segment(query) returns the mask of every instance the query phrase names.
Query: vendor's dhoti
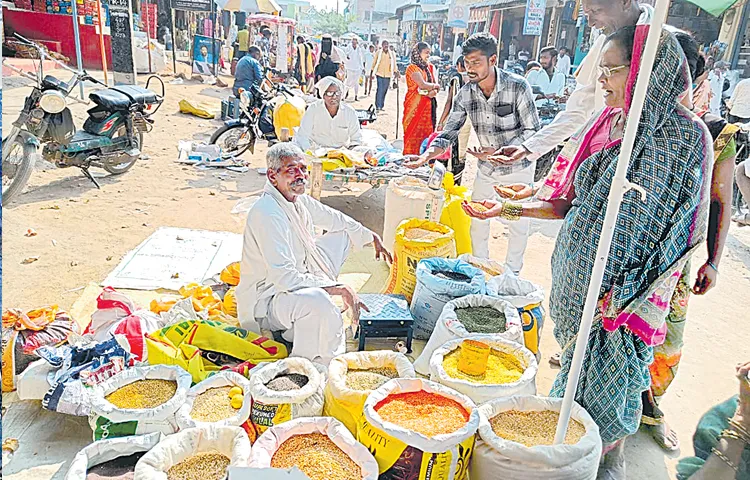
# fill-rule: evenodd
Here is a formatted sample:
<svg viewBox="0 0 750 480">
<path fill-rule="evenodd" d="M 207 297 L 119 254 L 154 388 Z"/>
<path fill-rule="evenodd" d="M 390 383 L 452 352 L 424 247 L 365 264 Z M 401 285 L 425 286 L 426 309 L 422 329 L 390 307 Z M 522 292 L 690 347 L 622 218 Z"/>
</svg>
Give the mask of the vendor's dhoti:
<svg viewBox="0 0 750 480">
<path fill-rule="evenodd" d="M 355 100 L 358 96 L 359 88 L 359 82 L 361 71 L 359 70 L 347 70 L 346 80 L 345 84 L 347 88 L 347 92 L 346 95 L 348 95 L 353 88 L 354 91 L 354 96 Z"/>
<path fill-rule="evenodd" d="M 327 365 L 333 357 L 344 353 L 346 348 L 343 318 L 340 309 L 334 303 L 330 295 L 321 288 L 304 288 L 296 291 L 276 294 L 269 305 L 269 314 L 263 323 L 264 327 L 276 331 L 283 331 L 282 338 L 294 344 L 290 355 L 307 358 Z M 336 276 L 348 255 L 350 247 L 350 239 L 346 231 L 326 234 L 315 240 Z"/>
</svg>

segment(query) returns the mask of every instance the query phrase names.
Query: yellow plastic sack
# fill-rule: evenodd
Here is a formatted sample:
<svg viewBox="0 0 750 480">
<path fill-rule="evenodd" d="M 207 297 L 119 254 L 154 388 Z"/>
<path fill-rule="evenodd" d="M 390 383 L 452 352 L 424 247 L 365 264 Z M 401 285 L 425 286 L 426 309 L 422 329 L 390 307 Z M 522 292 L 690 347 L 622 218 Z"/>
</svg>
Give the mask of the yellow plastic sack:
<svg viewBox="0 0 750 480">
<path fill-rule="evenodd" d="M 179 109 L 181 113 L 189 114 L 197 116 L 201 118 L 207 119 L 211 119 L 215 118 L 215 114 L 210 112 L 205 106 L 201 105 L 194 105 L 189 101 L 184 99 L 179 101 Z"/>
<path fill-rule="evenodd" d="M 471 201 L 471 194 L 466 187 L 455 185 L 454 178 L 452 173 L 446 173 L 443 182 L 443 188 L 445 192 L 445 200 L 440 218 L 440 223 L 452 228 L 455 233 L 456 249 L 458 255 L 467 253 L 472 254 L 472 248 L 470 232 L 471 218 L 466 214 L 461 205 L 465 201 Z"/>
<path fill-rule="evenodd" d="M 220 278 L 221 281 L 228 284 L 232 286 L 238 286 L 240 279 L 240 262 L 235 262 L 230 264 L 221 271 Z"/>
<path fill-rule="evenodd" d="M 416 284 L 416 270 L 418 262 L 423 259 L 436 257 L 449 258 L 456 258 L 456 247 L 453 229 L 445 225 L 425 220 L 412 218 L 402 221 L 397 228 L 394 246 L 394 259 L 391 267 L 389 280 L 384 293 L 405 295 L 410 303 Z M 425 231 L 433 233 L 426 236 L 422 235 Z M 415 231 L 420 233 L 415 236 Z"/>
<path fill-rule="evenodd" d="M 290 136 L 293 136 L 295 128 L 300 126 L 301 120 L 306 108 L 306 104 L 303 98 L 294 96 L 293 97 L 279 96 L 274 99 L 273 119 L 275 131 L 277 138 L 281 138 L 281 128 L 287 128 Z"/>
<path fill-rule="evenodd" d="M 149 364 L 177 365 L 188 371 L 196 384 L 212 374 L 222 369 L 222 365 L 211 361 L 209 357 L 250 363 L 233 370 L 245 374 L 247 367 L 251 368 L 261 362 L 273 361 L 288 357 L 287 349 L 284 345 L 246 330 L 228 325 L 218 321 L 186 321 L 145 335 Z"/>
<path fill-rule="evenodd" d="M 236 291 L 236 287 L 231 287 L 226 293 L 224 297 L 223 304 L 223 312 L 233 317 L 237 317 L 237 308 Z"/>
</svg>

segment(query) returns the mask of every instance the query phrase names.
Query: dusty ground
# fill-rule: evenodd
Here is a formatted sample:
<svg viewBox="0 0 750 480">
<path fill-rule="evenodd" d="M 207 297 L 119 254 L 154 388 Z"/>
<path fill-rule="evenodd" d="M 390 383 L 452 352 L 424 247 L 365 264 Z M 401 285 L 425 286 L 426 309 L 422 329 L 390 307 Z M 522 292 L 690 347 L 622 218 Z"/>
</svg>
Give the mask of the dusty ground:
<svg viewBox="0 0 750 480">
<path fill-rule="evenodd" d="M 31 308 L 53 303 L 69 309 L 89 282 L 101 282 L 125 254 L 161 226 L 242 232 L 242 221 L 229 213 L 236 201 L 261 189 L 264 178 L 252 170 L 244 175 L 221 171 L 202 171 L 176 164 L 177 142 L 182 139 L 205 139 L 221 123 L 178 114 L 177 102 L 182 98 L 217 103 L 229 90 L 193 83 L 183 85 L 169 85 L 166 101 L 156 118 L 155 130 L 146 136 L 145 158 L 122 177 L 100 177 L 101 191 L 74 169 L 35 171 L 26 192 L 4 208 L 3 293 L 5 307 Z M 750 229 L 742 230 L 732 226 L 717 288 L 704 297 L 692 299 L 681 371 L 662 404 L 683 445 L 679 453 L 666 455 L 643 433 L 628 440 L 629 478 L 672 479 L 677 458 L 692 454 L 691 437 L 700 415 L 711 406 L 736 393 L 737 385 L 732 373 L 736 362 L 750 358 L 750 315 L 743 306 L 750 288 Z M 38 404 L 9 404 L 5 435 L 19 434 L 33 422 L 45 422 L 44 436 L 22 445 L 17 455 L 23 463 L 12 462 L 5 472 L 7 478 L 62 478 L 71 459 L 56 453 L 72 437 L 83 446 L 91 434 L 84 420 L 39 411 Z M 376 231 L 382 231 L 384 189 L 373 190 L 363 184 L 359 192 L 325 192 L 325 202 L 348 213 Z M 523 276 L 549 288 L 550 280 L 549 260 L 555 239 L 541 234 L 539 225 L 529 242 Z M 28 90 L 19 79 L 4 79 L 3 126 L 6 134 Z M 557 349 L 548 325 L 541 345 L 545 354 L 538 378 L 539 393 L 547 393 L 556 372 L 548 367 L 546 358 Z M 393 140 L 396 127 L 396 93 L 388 93 L 386 111 L 373 126 Z M 494 258 L 505 258 L 505 230 L 496 222 L 491 243 Z M 253 157 L 247 156 L 253 167 L 263 167 L 265 146 L 261 146 Z M 86 109 L 80 105 L 73 107 L 77 125 L 82 125 Z M 374 93 L 357 104 L 365 108 L 374 100 Z M 24 266 L 21 261 L 36 255 L 40 260 Z M 23 234 L 31 227 L 39 234 L 29 238 Z M 476 168 L 472 162 L 467 179 L 470 183 Z M 704 259 L 692 262 L 696 268 Z"/>
</svg>

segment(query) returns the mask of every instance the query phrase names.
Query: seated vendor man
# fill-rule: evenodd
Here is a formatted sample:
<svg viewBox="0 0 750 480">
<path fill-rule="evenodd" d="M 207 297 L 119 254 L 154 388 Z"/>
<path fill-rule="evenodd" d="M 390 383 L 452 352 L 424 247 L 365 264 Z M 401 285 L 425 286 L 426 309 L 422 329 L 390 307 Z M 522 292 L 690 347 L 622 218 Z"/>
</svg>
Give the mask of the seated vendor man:
<svg viewBox="0 0 750 480">
<path fill-rule="evenodd" d="M 307 107 L 293 141 L 303 150 L 319 148 L 347 148 L 359 145 L 362 141 L 360 126 L 356 111 L 350 106 L 341 102 L 345 84 L 333 77 L 325 77 L 315 85 L 322 99 L 315 102 Z"/>
<path fill-rule="evenodd" d="M 274 331 L 283 331 L 282 337 L 293 344 L 291 354 L 326 364 L 335 356 L 345 352 L 345 338 L 342 314 L 331 297 L 341 296 L 345 310 L 352 308 L 353 323 L 358 323 L 360 309 L 366 309 L 352 288 L 337 281 L 338 274 L 352 247 L 359 249 L 370 243 L 374 246 L 376 259 L 393 260 L 385 249 L 379 236 L 344 214 L 325 205 L 305 194 L 308 172 L 303 152 L 293 143 L 279 143 L 270 148 L 267 154 L 267 180 L 263 193 L 249 211 L 244 235 L 240 282 L 236 292 L 239 319 L 243 328 L 257 332 L 262 328 Z M 315 237 L 315 227 L 326 231 L 322 236 Z"/>
</svg>

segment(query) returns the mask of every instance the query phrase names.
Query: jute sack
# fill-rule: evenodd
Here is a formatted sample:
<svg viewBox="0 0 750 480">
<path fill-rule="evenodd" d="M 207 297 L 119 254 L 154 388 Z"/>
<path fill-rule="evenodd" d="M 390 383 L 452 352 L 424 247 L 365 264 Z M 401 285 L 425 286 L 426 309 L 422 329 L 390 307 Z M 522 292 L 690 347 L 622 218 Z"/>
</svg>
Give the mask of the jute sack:
<svg viewBox="0 0 750 480">
<path fill-rule="evenodd" d="M 470 473 L 472 478 L 485 479 L 526 480 L 594 480 L 597 476 L 602 449 L 601 440 L 598 427 L 589 414 L 577 403 L 573 404 L 571 417 L 584 425 L 586 432 L 583 438 L 574 445 L 560 445 L 527 447 L 521 444 L 503 439 L 495 434 L 490 424 L 489 420 L 502 412 L 510 410 L 529 411 L 553 410 L 559 412 L 563 399 L 531 396 L 515 396 L 509 398 L 493 400 L 479 407 L 480 418 L 479 435 L 471 465 Z"/>
<path fill-rule="evenodd" d="M 346 353 L 335 357 L 328 366 L 328 380 L 324 392 L 325 401 L 322 415 L 333 417 L 342 422 L 352 434 L 356 434 L 356 428 L 359 417 L 363 414 L 364 402 L 372 390 L 353 390 L 346 385 L 346 377 L 349 370 L 360 369 L 369 369 L 383 367 L 394 367 L 398 373 L 398 378 L 415 378 L 416 374 L 411 363 L 405 355 L 397 352 L 389 351 L 365 351 Z"/>
</svg>

